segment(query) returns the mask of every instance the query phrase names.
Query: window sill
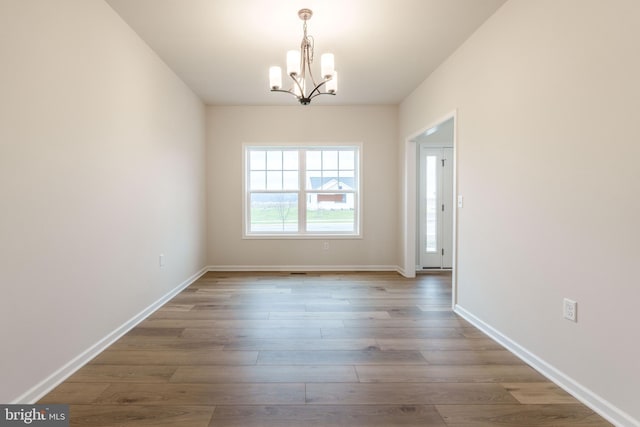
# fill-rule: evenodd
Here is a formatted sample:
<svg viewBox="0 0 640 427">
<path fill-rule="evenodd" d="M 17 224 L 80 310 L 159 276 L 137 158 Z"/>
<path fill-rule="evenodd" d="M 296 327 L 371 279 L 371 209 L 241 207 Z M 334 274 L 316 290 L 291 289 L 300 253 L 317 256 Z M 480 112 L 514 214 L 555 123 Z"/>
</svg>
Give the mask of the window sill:
<svg viewBox="0 0 640 427">
<path fill-rule="evenodd" d="M 340 239 L 345 240 L 357 240 L 363 238 L 362 234 L 303 234 L 305 235 L 297 234 L 288 235 L 284 234 L 244 234 L 241 239 L 248 240 L 319 240 L 326 239 L 336 240 Z"/>
</svg>

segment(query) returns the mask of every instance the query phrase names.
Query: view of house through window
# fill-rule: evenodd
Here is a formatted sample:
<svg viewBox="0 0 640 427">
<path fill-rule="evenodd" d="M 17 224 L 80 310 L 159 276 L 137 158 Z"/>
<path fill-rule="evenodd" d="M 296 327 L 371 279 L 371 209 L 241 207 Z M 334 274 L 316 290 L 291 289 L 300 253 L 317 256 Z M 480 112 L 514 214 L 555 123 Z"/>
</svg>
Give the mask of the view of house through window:
<svg viewBox="0 0 640 427">
<path fill-rule="evenodd" d="M 246 174 L 245 235 L 359 235 L 359 146 L 325 146 L 291 147 L 249 146 L 245 148 Z"/>
</svg>

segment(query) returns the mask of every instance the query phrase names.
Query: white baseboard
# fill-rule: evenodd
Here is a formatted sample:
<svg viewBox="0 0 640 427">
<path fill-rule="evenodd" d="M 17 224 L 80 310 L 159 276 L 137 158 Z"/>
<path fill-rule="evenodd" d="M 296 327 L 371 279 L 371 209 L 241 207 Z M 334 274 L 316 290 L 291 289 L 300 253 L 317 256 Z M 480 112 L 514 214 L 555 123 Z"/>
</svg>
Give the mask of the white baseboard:
<svg viewBox="0 0 640 427">
<path fill-rule="evenodd" d="M 485 333 L 550 380 L 607 420 L 617 426 L 622 427 L 640 427 L 640 422 L 628 414 L 582 385 L 559 370 L 534 354 L 477 317 L 459 305 L 455 305 L 454 311 Z"/>
<path fill-rule="evenodd" d="M 14 400 L 11 404 L 32 404 L 36 402 L 65 380 L 134 327 L 191 284 L 207 272 L 207 268 L 203 268 L 133 317 L 60 368 L 48 377 Z"/>
<path fill-rule="evenodd" d="M 415 276 L 415 272 L 413 276 L 412 276 L 410 272 L 408 272 L 403 268 L 401 266 L 397 266 L 396 268 L 396 272 L 406 278 L 414 278 Z"/>
<path fill-rule="evenodd" d="M 208 267 L 208 271 L 213 271 L 220 272 L 224 271 L 233 272 L 326 272 L 371 271 L 390 271 L 399 272 L 399 267 L 394 265 L 212 265 Z"/>
</svg>

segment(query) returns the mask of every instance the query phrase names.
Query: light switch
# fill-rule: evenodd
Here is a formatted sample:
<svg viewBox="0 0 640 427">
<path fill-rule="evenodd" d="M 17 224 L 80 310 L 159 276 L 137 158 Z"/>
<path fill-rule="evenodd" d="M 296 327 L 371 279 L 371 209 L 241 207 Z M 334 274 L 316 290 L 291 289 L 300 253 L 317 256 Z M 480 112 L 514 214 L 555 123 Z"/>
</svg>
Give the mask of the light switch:
<svg viewBox="0 0 640 427">
<path fill-rule="evenodd" d="M 457 198 L 457 207 L 459 208 L 463 208 L 463 197 L 462 195 L 458 195 Z"/>
</svg>

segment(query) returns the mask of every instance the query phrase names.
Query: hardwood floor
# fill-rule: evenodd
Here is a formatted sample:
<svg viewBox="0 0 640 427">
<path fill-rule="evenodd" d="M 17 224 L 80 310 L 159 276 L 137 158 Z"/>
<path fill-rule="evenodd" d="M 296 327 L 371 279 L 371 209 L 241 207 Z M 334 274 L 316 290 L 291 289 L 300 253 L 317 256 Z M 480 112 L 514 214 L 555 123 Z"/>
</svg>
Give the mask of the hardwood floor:
<svg viewBox="0 0 640 427">
<path fill-rule="evenodd" d="M 366 427 L 419 426 L 475 427 L 480 426 L 607 426 L 611 425 L 451 311 L 451 276 L 446 273 L 420 275 L 415 279 L 405 279 L 394 273 L 353 273 L 299 274 L 277 273 L 208 273 L 176 297 L 38 402 L 70 404 L 71 426 L 291 427 L 324 426 Z"/>
</svg>

